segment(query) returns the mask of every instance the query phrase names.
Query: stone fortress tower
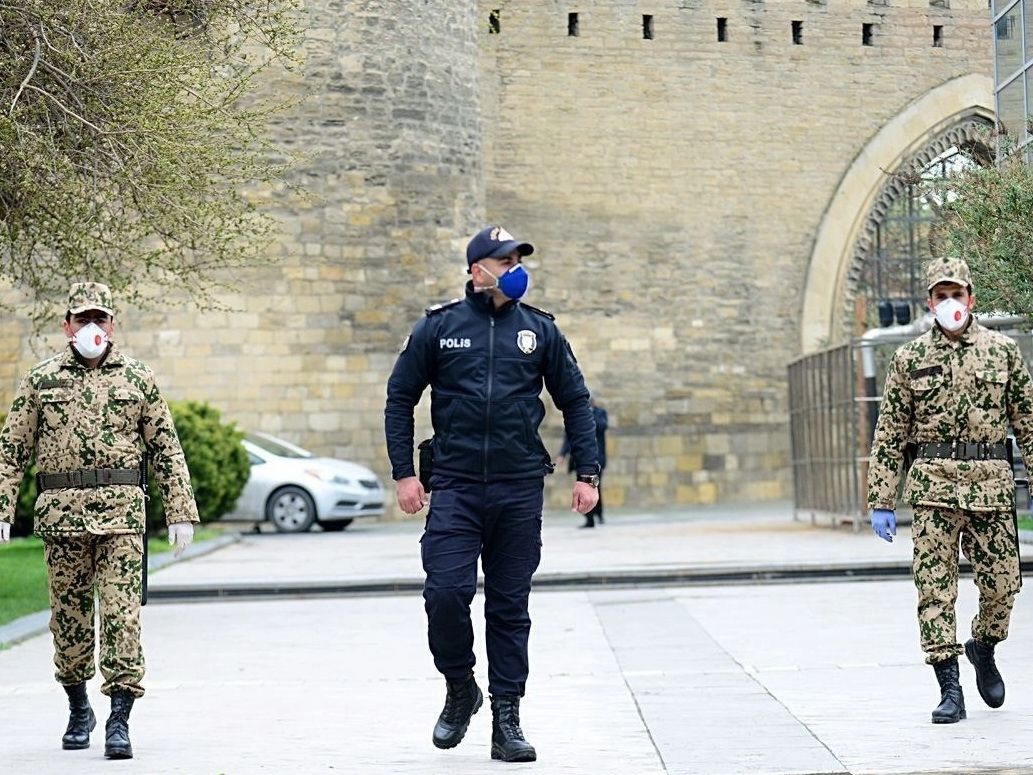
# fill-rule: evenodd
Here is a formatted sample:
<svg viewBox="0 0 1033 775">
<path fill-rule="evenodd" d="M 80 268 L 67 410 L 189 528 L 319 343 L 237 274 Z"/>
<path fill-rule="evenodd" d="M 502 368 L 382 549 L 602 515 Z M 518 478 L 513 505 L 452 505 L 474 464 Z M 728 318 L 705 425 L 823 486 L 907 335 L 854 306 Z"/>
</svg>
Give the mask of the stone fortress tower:
<svg viewBox="0 0 1033 775">
<path fill-rule="evenodd" d="M 302 79 L 285 79 L 269 88 L 299 90 L 309 98 L 277 127 L 279 141 L 308 154 L 297 180 L 314 193 L 307 202 L 259 191 L 284 225 L 269 265 L 242 278 L 241 291 L 225 299 L 235 312 L 199 314 L 180 302 L 163 311 L 122 314 L 125 347 L 153 365 L 170 397 L 208 400 L 246 429 L 266 430 L 322 452 L 365 462 L 390 479 L 382 432 L 383 389 L 400 343 L 425 306 L 460 294 L 465 277 L 464 241 L 481 226 L 497 222 L 538 248 L 529 264 L 535 282 L 527 301 L 555 312 L 612 423 L 606 502 L 643 506 L 784 498 L 790 495 L 786 365 L 794 356 L 845 338 L 873 230 L 900 194 L 886 173 L 965 141 L 993 116 L 989 12 L 983 0 L 736 0 L 593 0 L 583 3 L 548 0 L 311 0 Z M 0 393 L 6 403 L 20 371 L 46 352 L 8 328 Z M 549 448 L 558 451 L 562 426 L 554 410 L 543 427 Z M 562 505 L 571 480 L 560 473 L 550 483 L 552 503 Z M 418 414 L 418 432 L 427 430 L 426 412 Z"/>
</svg>

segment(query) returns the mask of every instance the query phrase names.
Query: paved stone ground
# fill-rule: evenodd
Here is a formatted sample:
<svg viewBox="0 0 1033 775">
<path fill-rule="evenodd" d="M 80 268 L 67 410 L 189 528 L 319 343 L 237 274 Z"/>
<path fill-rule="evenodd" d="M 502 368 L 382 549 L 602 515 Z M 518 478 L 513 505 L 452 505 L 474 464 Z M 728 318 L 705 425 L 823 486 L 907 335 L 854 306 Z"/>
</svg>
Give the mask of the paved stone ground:
<svg viewBox="0 0 1033 775">
<path fill-rule="evenodd" d="M 914 588 L 908 579 L 876 582 L 536 592 L 532 599 L 532 675 L 523 714 L 525 730 L 541 755 L 535 765 L 506 765 L 489 760 L 490 712 L 480 711 L 463 746 L 443 753 L 429 744 L 444 689 L 427 653 L 422 601 L 418 595 L 149 605 L 144 611 L 149 692 L 133 713 L 133 739 L 139 755 L 131 762 L 105 763 L 99 731 L 90 751 L 62 752 L 58 744 L 65 721 L 64 695 L 52 681 L 50 637 L 37 636 L 0 653 L 0 708 L 4 711 L 0 773 L 132 772 L 143 773 L 397 773 L 469 775 L 508 770 L 544 773 L 731 775 L 812 775 L 816 773 L 1033 773 L 1033 674 L 1027 669 L 1033 630 L 1033 608 L 1020 596 L 1012 637 L 998 652 L 1009 687 L 1006 707 L 992 712 L 979 701 L 970 666 L 963 666 L 970 718 L 957 726 L 932 726 L 927 719 L 939 692 L 918 648 Z M 891 546 L 866 533 L 811 528 L 776 512 L 706 512 L 613 517 L 602 530 L 576 530 L 573 516 L 551 515 L 546 519 L 544 572 L 747 564 L 783 565 L 907 560 L 910 550 L 905 529 Z M 258 536 L 155 574 L 153 585 L 242 580 L 413 577 L 419 574 L 418 523 L 356 526 L 342 534 Z M 972 581 L 963 579 L 960 613 L 963 637 L 975 608 Z M 90 686 L 95 704 L 103 708 L 99 676 Z M 482 637 L 478 633 L 479 676 L 484 683 Z"/>
<path fill-rule="evenodd" d="M 533 596 L 532 675 L 524 705 L 524 728 L 541 753 L 535 765 L 505 765 L 489 761 L 490 714 L 482 709 L 461 747 L 444 753 L 430 745 L 430 731 L 444 692 L 426 649 L 422 602 L 418 596 L 154 605 L 144 610 L 149 692 L 132 715 L 136 760 L 117 764 L 103 761 L 100 740 L 87 752 L 62 752 L 58 745 L 64 722 L 63 695 L 51 681 L 50 640 L 42 635 L 0 653 L 0 705 L 4 713 L 3 772 L 19 773 L 111 772 L 166 773 L 443 773 L 461 775 L 510 770 L 546 773 L 741 775 L 828 773 L 904 773 L 1033 772 L 1033 677 L 1027 668 L 1033 629 L 1033 608 L 1019 604 L 1011 640 L 1000 649 L 1000 664 L 1009 682 L 1006 707 L 992 712 L 979 701 L 970 667 L 963 669 L 970 718 L 956 726 L 933 726 L 927 717 L 937 698 L 934 677 L 917 650 L 913 586 L 905 581 L 542 593 Z M 966 583 L 960 605 L 963 621 L 975 610 L 975 591 Z M 102 703 L 96 678 L 89 688 L 96 704 Z M 482 638 L 478 637 L 479 675 L 483 679 Z"/>
</svg>

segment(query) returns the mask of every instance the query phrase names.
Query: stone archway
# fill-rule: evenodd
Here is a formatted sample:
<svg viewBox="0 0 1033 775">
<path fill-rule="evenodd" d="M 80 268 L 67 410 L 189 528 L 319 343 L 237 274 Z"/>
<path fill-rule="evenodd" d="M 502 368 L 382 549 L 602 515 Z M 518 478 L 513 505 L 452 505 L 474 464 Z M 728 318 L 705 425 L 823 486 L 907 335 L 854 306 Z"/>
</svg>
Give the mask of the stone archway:
<svg viewBox="0 0 1033 775">
<path fill-rule="evenodd" d="M 877 325 L 874 301 L 885 299 L 910 305 L 912 316 L 924 314 L 927 295 L 921 277 L 923 264 L 936 255 L 936 249 L 931 243 L 933 225 L 940 219 L 926 204 L 921 188 L 898 174 L 887 178 L 865 220 L 845 270 L 844 285 L 840 290 L 841 306 L 837 330 L 848 336 L 856 325 L 855 298 L 868 296 L 864 306 L 869 318 L 867 326 Z M 955 170 L 993 158 L 994 149 L 987 147 L 986 134 L 994 127 L 990 121 L 975 114 L 933 137 L 920 151 L 904 161 L 899 171 L 913 171 L 925 179 L 946 177 L 951 169 Z"/>
<path fill-rule="evenodd" d="M 988 76 L 966 75 L 943 84 L 912 103 L 883 127 L 856 157 L 843 177 L 824 214 L 817 232 L 808 268 L 802 303 L 801 332 L 801 350 L 805 353 L 842 339 L 849 328 L 845 314 L 847 291 L 856 278 L 874 232 L 874 225 L 899 193 L 894 187 L 899 185 L 885 174 L 913 164 L 923 166 L 952 145 L 972 139 L 980 127 L 993 120 L 993 81 Z"/>
</svg>

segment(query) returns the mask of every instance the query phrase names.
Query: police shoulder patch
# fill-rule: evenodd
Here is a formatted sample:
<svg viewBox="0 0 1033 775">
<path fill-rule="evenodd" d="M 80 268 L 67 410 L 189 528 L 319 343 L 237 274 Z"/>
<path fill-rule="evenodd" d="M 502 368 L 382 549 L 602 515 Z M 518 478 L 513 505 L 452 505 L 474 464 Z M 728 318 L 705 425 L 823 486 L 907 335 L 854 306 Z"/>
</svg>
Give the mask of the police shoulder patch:
<svg viewBox="0 0 1033 775">
<path fill-rule="evenodd" d="M 456 305 L 462 302 L 462 298 L 456 298 L 445 302 L 433 305 L 425 309 L 425 315 L 430 316 Z"/>
<path fill-rule="evenodd" d="M 547 311 L 525 303 L 521 301 L 521 306 L 544 317 L 551 320 L 555 320 L 555 316 L 551 313 Z"/>
</svg>

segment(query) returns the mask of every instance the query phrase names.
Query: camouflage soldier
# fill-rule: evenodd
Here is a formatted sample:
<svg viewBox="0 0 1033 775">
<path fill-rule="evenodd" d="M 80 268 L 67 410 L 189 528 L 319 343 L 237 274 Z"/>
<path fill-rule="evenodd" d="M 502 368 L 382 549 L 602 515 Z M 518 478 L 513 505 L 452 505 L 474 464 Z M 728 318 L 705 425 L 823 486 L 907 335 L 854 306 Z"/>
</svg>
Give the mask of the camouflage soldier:
<svg viewBox="0 0 1033 775">
<path fill-rule="evenodd" d="M 170 539 L 179 555 L 191 541 L 198 517 L 185 460 L 168 410 L 149 367 L 123 354 L 114 343 L 114 316 L 110 290 L 99 283 L 77 283 L 71 287 L 64 327 L 70 348 L 32 368 L 21 382 L 0 436 L 0 520 L 13 515 L 22 474 L 35 453 L 39 490 L 34 511 L 34 530 L 44 541 L 52 613 L 51 624 L 55 647 L 56 678 L 69 695 L 70 719 L 62 744 L 65 749 L 86 749 L 96 720 L 87 696 L 86 683 L 95 673 L 94 593 L 100 599 L 100 665 L 105 681 L 101 691 L 111 697 L 111 715 L 107 722 L 105 756 L 115 759 L 133 758 L 127 721 L 135 699 L 143 695 L 144 660 L 140 643 L 140 616 L 145 506 L 139 471 L 144 447 L 149 453 L 166 508 Z M 9 523 L 3 523 L 0 540 L 9 536 Z"/>
<path fill-rule="evenodd" d="M 941 702 L 931 715 L 933 723 L 955 723 L 966 716 L 957 660 L 963 649 L 957 641 L 955 614 L 958 574 L 958 546 L 972 564 L 979 593 L 979 610 L 964 650 L 975 669 L 979 694 L 990 708 L 1002 706 L 1006 687 L 995 663 L 995 646 L 1006 638 L 1014 600 L 1021 583 L 1014 518 L 1014 483 L 1005 444 L 1010 423 L 1023 449 L 1033 451 L 1033 382 L 1015 341 L 981 326 L 971 316 L 974 300 L 968 266 L 961 259 L 938 259 L 927 267 L 928 305 L 937 320 L 931 331 L 897 349 L 890 364 L 873 444 L 868 479 L 868 499 L 873 527 L 879 536 L 890 542 L 896 531 L 894 511 L 905 444 L 915 443 L 917 457 L 907 479 L 903 498 L 913 505 L 914 578 L 918 593 L 918 614 L 921 643 L 941 687 Z"/>
</svg>

